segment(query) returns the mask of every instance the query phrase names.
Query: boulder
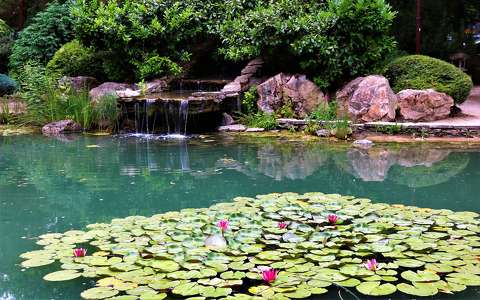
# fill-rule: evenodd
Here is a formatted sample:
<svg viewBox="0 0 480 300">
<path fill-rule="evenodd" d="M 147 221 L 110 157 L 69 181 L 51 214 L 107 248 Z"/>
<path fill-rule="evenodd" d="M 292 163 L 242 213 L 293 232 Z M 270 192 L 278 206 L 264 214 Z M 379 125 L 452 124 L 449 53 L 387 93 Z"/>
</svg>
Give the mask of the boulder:
<svg viewBox="0 0 480 300">
<path fill-rule="evenodd" d="M 286 105 L 291 105 L 296 116 L 301 118 L 305 117 L 317 108 L 322 103 L 327 103 L 327 98 L 313 82 L 308 80 L 305 75 L 291 75 L 280 73 L 270 78 L 258 86 L 257 90 L 259 97 L 257 104 L 260 110 L 267 113 L 275 113 L 281 110 L 282 107 Z"/>
<path fill-rule="evenodd" d="M 45 135 L 56 135 L 60 134 L 69 133 L 80 132 L 82 129 L 81 125 L 80 125 L 72 120 L 60 120 L 62 121 L 53 122 L 46 125 L 42 127 L 42 133 Z"/>
<path fill-rule="evenodd" d="M 155 79 L 146 83 L 146 89 L 145 93 L 148 94 L 159 93 L 168 89 L 169 85 L 168 81 L 165 79 L 159 78 L 161 79 Z"/>
<path fill-rule="evenodd" d="M 87 76 L 78 76 L 74 77 L 64 76 L 59 81 L 59 86 L 66 87 L 71 87 L 74 91 L 89 90 L 98 86 L 99 84 L 96 78 Z"/>
<path fill-rule="evenodd" d="M 99 100 L 101 98 L 107 95 L 111 95 L 117 97 L 118 97 L 117 92 L 118 91 L 125 91 L 128 89 L 133 90 L 137 89 L 135 85 L 124 83 L 106 82 L 90 90 L 89 95 L 91 100 L 95 102 Z"/>
<path fill-rule="evenodd" d="M 241 71 L 240 75 L 236 77 L 233 81 L 224 86 L 221 91 L 225 93 L 233 94 L 247 91 L 251 86 L 258 83 L 258 78 L 255 77 L 259 72 L 263 66 L 264 61 L 260 58 L 255 58 L 248 63 Z"/>
<path fill-rule="evenodd" d="M 233 118 L 230 114 L 224 112 L 222 115 L 221 127 L 222 126 L 228 126 L 234 124 L 235 122 Z"/>
<path fill-rule="evenodd" d="M 141 91 L 139 90 L 133 90 L 129 88 L 128 88 L 124 90 L 120 90 L 116 91 L 116 95 L 121 98 L 131 98 L 138 97 L 141 95 Z"/>
<path fill-rule="evenodd" d="M 325 129 L 322 129 L 318 130 L 315 132 L 317 136 L 322 137 L 329 137 L 331 133 L 330 132 L 329 130 Z"/>
<path fill-rule="evenodd" d="M 448 117 L 454 104 L 453 98 L 447 94 L 438 92 L 432 89 L 424 90 L 417 90 L 407 89 L 398 93 L 400 112 L 400 116 L 403 120 L 416 122 L 427 121 L 432 121 L 444 119 Z"/>
<path fill-rule="evenodd" d="M 365 77 L 360 77 L 350 82 L 337 93 L 336 96 L 338 107 L 338 115 L 343 116 L 347 115 L 352 121 L 359 122 L 393 121 L 395 117 L 398 98 L 391 88 L 388 81 L 385 77 L 377 75 L 373 75 Z"/>
<path fill-rule="evenodd" d="M 247 129 L 246 128 L 244 125 L 238 124 L 237 125 L 221 126 L 218 129 L 218 131 L 223 132 L 243 132 Z"/>
</svg>

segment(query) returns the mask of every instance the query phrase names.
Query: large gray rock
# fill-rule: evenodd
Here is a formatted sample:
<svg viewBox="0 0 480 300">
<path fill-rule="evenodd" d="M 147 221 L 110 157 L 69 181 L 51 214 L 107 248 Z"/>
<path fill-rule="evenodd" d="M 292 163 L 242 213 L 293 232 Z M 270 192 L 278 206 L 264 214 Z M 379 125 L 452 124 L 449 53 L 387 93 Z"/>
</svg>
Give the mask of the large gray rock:
<svg viewBox="0 0 480 300">
<path fill-rule="evenodd" d="M 167 90 L 169 87 L 169 83 L 167 79 L 161 78 L 159 79 L 155 79 L 146 83 L 146 89 L 145 93 L 148 94 L 158 93 Z"/>
<path fill-rule="evenodd" d="M 122 83 L 108 82 L 106 82 L 90 90 L 89 95 L 92 101 L 96 102 L 97 101 L 103 97 L 108 95 L 112 95 L 113 96 L 118 97 L 117 92 L 118 91 L 123 92 L 121 91 L 131 90 L 135 90 L 136 86 L 132 84 Z"/>
<path fill-rule="evenodd" d="M 98 86 L 99 84 L 96 78 L 87 76 L 78 76 L 74 77 L 64 76 L 59 81 L 59 86 L 67 88 L 68 87 L 69 87 L 75 91 L 88 90 L 89 90 Z"/>
<path fill-rule="evenodd" d="M 395 119 L 396 110 L 398 99 L 390 86 L 388 81 L 385 77 L 377 75 L 372 75 L 365 77 L 360 77 L 352 81 L 340 90 L 336 95 L 338 106 L 338 113 L 341 117 L 347 115 L 352 121 L 359 122 L 392 121 Z"/>
<path fill-rule="evenodd" d="M 224 86 L 221 91 L 225 93 L 232 94 L 238 93 L 246 91 L 253 85 L 258 83 L 258 78 L 255 77 L 259 72 L 263 66 L 264 61 L 260 58 L 255 58 L 248 63 L 241 71 L 241 74 L 238 76 L 231 82 Z"/>
<path fill-rule="evenodd" d="M 289 75 L 282 73 L 280 73 L 275 76 L 270 78 L 258 86 L 257 90 L 259 97 L 257 104 L 260 110 L 267 113 L 274 113 L 278 112 L 286 105 L 291 105 L 294 113 L 298 117 L 305 117 L 317 108 L 321 103 L 327 103 L 327 98 L 323 92 L 311 81 L 307 79 L 305 75 Z"/>
<path fill-rule="evenodd" d="M 400 112 L 400 116 L 403 120 L 416 122 L 427 121 L 432 121 L 444 119 L 448 117 L 454 104 L 453 98 L 447 94 L 438 92 L 432 89 L 424 90 L 417 90 L 407 89 L 398 93 Z"/>
<path fill-rule="evenodd" d="M 42 127 L 42 133 L 45 135 L 57 135 L 61 134 L 68 133 L 80 132 L 82 129 L 81 125 L 80 125 L 72 120 L 60 120 L 62 121 L 53 122 L 46 125 Z"/>
</svg>

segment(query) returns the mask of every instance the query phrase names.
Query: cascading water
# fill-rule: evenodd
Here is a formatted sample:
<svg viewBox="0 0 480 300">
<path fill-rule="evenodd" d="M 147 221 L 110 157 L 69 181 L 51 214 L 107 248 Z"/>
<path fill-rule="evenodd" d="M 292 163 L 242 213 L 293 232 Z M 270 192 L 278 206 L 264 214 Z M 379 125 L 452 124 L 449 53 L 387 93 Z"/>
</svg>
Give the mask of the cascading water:
<svg viewBox="0 0 480 300">
<path fill-rule="evenodd" d="M 119 102 L 122 108 L 122 114 L 120 118 L 118 127 L 121 132 L 134 133 L 139 136 L 144 136 L 166 138 L 186 138 L 187 132 L 196 133 L 213 131 L 221 124 L 223 113 L 237 110 L 240 104 L 239 97 L 224 95 L 220 90 L 226 83 L 222 80 L 193 80 L 187 79 L 175 82 L 170 85 L 171 90 L 143 95 L 119 98 Z"/>
<path fill-rule="evenodd" d="M 135 135 L 141 135 L 145 134 L 149 135 L 154 134 L 164 134 L 161 136 L 168 138 L 185 138 L 187 134 L 187 129 L 189 105 L 188 100 L 184 99 L 180 100 L 175 100 L 157 101 L 154 99 L 146 99 L 133 104 Z"/>
</svg>

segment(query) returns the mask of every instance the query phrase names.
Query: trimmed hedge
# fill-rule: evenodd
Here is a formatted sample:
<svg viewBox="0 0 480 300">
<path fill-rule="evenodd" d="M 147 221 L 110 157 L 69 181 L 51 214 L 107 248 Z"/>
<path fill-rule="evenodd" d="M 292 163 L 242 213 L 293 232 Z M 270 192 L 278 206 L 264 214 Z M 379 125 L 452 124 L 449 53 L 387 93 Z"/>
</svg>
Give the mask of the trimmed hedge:
<svg viewBox="0 0 480 300">
<path fill-rule="evenodd" d="M 387 65 L 385 75 L 390 81 L 391 86 L 395 92 L 407 89 L 435 89 L 436 91 L 445 93 L 449 95 L 454 99 L 456 104 L 460 104 L 466 100 L 473 86 L 472 79 L 465 73 L 455 66 L 447 62 L 427 56 L 419 55 L 411 55 L 398 58 Z"/>
<path fill-rule="evenodd" d="M 69 76 L 97 76 L 101 70 L 101 62 L 97 61 L 95 52 L 84 46 L 78 40 L 74 40 L 67 43 L 57 50 L 52 58 L 48 63 L 46 67 L 48 72 Z"/>
<path fill-rule="evenodd" d="M 0 74 L 0 96 L 6 95 L 7 94 L 11 94 L 16 91 L 18 86 L 16 82 L 16 81 L 4 74 Z"/>
</svg>

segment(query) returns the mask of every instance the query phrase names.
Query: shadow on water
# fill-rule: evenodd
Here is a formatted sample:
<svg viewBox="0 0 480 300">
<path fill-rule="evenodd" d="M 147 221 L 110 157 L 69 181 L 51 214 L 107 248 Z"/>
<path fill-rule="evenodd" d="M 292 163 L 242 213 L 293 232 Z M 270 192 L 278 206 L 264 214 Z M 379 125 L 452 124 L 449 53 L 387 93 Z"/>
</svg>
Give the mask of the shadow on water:
<svg viewBox="0 0 480 300">
<path fill-rule="evenodd" d="M 50 284 L 40 278 L 54 268 L 20 271 L 18 254 L 35 248 L 33 237 L 43 233 L 78 229 L 90 223 L 108 222 L 113 218 L 135 215 L 148 215 L 190 207 L 207 207 L 217 202 L 227 201 L 239 195 L 251 196 L 268 193 L 291 191 L 299 193 L 317 191 L 370 198 L 375 201 L 456 210 L 479 211 L 478 196 L 480 192 L 480 148 L 463 149 L 456 146 L 421 145 L 421 146 L 378 145 L 368 150 L 353 148 L 347 145 L 290 141 L 272 138 L 243 138 L 212 136 L 183 139 L 169 139 L 148 135 L 105 137 L 71 136 L 57 139 L 40 136 L 0 137 L 0 235 L 2 239 L 0 251 L 0 299 L 77 299 L 80 292 L 93 282 L 89 280 Z M 444 296 L 431 299 L 479 299 L 478 290 L 470 289 L 465 293 L 455 296 Z M 320 299 L 340 299 L 337 290 Z M 344 300 L 355 299 L 343 290 L 340 294 Z"/>
</svg>

